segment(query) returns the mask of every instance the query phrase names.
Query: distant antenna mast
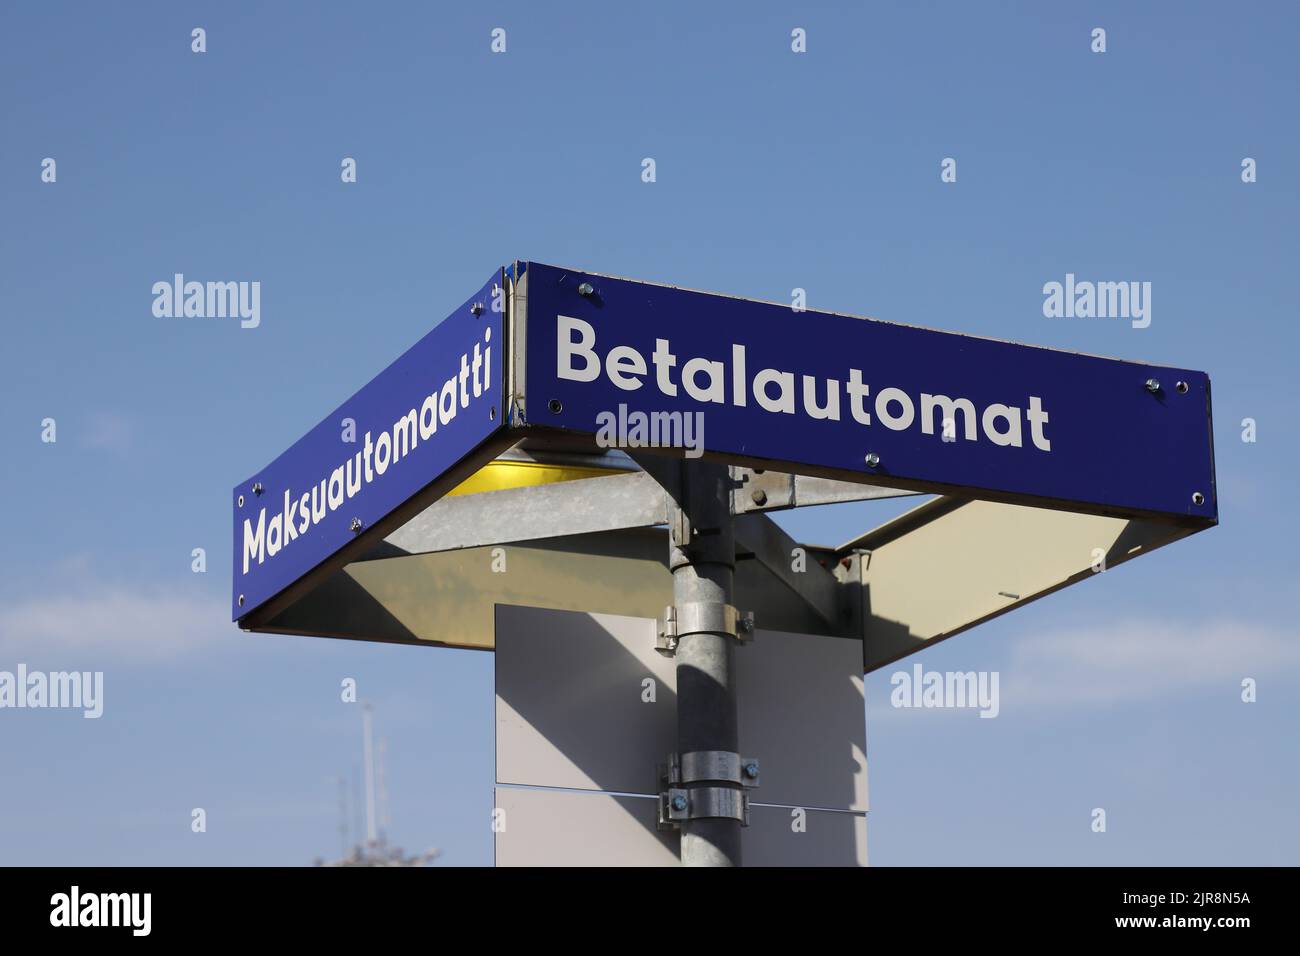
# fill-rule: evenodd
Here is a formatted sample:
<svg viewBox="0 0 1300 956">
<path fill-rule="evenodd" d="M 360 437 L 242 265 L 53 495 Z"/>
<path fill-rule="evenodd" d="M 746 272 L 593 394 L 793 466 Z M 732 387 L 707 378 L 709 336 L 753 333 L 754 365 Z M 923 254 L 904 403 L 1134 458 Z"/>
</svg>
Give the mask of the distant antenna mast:
<svg viewBox="0 0 1300 956">
<path fill-rule="evenodd" d="M 350 777 L 339 776 L 340 834 L 343 840 L 343 854 L 334 862 L 316 861 L 318 866 L 357 867 L 426 866 L 439 857 L 439 851 L 433 848 L 417 854 L 408 854 L 399 847 L 389 847 L 387 831 L 390 825 L 387 765 L 388 739 L 379 737 L 377 749 L 374 732 L 373 707 L 369 702 L 362 702 L 363 766 L 355 766 Z M 364 843 L 358 841 L 363 828 L 362 815 L 363 803 L 365 816 L 364 826 L 367 836 Z M 357 834 L 358 842 L 352 843 L 350 837 Z"/>
<path fill-rule="evenodd" d="M 354 763 L 350 777 L 350 787 L 352 796 L 351 809 L 351 817 L 353 824 L 352 834 L 359 845 L 364 825 L 363 818 L 362 771 L 360 766 Z"/>
<path fill-rule="evenodd" d="M 380 840 L 386 844 L 387 836 L 387 830 L 390 823 L 389 814 L 389 799 L 387 783 L 387 737 L 381 737 L 379 741 L 377 776 L 379 827 Z"/>
<path fill-rule="evenodd" d="M 341 856 L 346 857 L 350 842 L 347 782 L 345 776 L 341 775 L 338 777 L 339 791 L 339 806 L 340 816 L 339 831 L 341 843 Z"/>
<path fill-rule="evenodd" d="M 366 818 L 367 844 L 373 846 L 377 840 L 375 794 L 375 764 L 374 757 L 372 707 L 367 701 L 363 706 L 363 717 Z"/>
</svg>

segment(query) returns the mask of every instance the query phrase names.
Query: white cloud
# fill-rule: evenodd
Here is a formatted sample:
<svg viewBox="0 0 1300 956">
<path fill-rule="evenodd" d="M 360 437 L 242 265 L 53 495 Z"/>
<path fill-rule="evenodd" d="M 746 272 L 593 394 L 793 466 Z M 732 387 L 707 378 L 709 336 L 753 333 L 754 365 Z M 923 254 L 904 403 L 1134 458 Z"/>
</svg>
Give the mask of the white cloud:
<svg viewBox="0 0 1300 956">
<path fill-rule="evenodd" d="M 1222 687 L 1224 694 L 1239 696 L 1241 679 L 1285 675 L 1300 671 L 1300 637 L 1255 624 L 1226 620 L 1187 624 L 1132 619 L 1108 624 L 1024 636 L 1013 648 L 1002 682 L 1004 703 L 1090 705 L 1145 701 L 1210 687 Z"/>
<path fill-rule="evenodd" d="M 99 588 L 62 595 L 46 595 L 10 600 L 0 611 L 0 667 L 3 661 L 52 656 L 65 657 L 68 653 L 109 655 L 115 660 L 120 658 L 167 660 L 200 650 L 209 651 L 214 643 L 237 633 L 223 604 L 211 599 L 154 592 L 142 594 L 120 588 Z"/>
</svg>

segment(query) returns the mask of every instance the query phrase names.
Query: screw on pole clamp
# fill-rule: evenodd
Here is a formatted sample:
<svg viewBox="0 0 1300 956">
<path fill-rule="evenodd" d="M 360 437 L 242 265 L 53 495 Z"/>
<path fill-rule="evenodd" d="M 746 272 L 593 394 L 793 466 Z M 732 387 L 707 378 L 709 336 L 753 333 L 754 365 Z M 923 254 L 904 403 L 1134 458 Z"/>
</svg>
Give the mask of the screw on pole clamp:
<svg viewBox="0 0 1300 956">
<path fill-rule="evenodd" d="M 666 655 L 674 654 L 680 637 L 698 633 L 722 634 L 735 638 L 742 643 L 750 642 L 755 629 L 753 612 L 740 613 L 733 605 L 713 602 L 687 602 L 666 607 L 664 621 L 657 634 L 655 649 Z"/>
<path fill-rule="evenodd" d="M 757 758 L 743 757 L 731 751 L 694 751 L 683 754 L 670 754 L 666 763 L 660 765 L 660 777 L 663 782 L 670 785 L 710 782 L 735 784 L 747 789 L 757 789 L 760 782 L 760 768 Z"/>
<path fill-rule="evenodd" d="M 699 787 L 691 789 L 673 788 L 659 795 L 659 811 L 658 830 L 677 829 L 683 822 L 701 819 L 733 819 L 747 827 L 749 823 L 749 797 L 745 791 L 727 787 Z"/>
<path fill-rule="evenodd" d="M 683 754 L 670 754 L 667 763 L 659 766 L 660 779 L 668 788 L 659 794 L 659 829 L 678 828 L 683 821 L 708 818 L 736 819 L 744 826 L 749 826 L 749 797 L 747 791 L 759 787 L 760 773 L 758 761 L 729 751 L 696 751 Z"/>
</svg>

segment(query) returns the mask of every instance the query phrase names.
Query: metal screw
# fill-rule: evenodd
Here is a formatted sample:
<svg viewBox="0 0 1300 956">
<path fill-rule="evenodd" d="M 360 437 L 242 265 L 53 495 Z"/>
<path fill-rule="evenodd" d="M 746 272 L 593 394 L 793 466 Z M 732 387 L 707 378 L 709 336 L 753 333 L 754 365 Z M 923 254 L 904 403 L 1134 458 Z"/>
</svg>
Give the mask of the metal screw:
<svg viewBox="0 0 1300 956">
<path fill-rule="evenodd" d="M 359 532 L 363 526 L 361 519 L 354 517 L 351 521 L 350 526 L 350 530 L 354 533 Z"/>
<path fill-rule="evenodd" d="M 490 407 L 489 417 L 490 421 L 494 421 L 496 417 L 496 410 L 495 406 Z"/>
<path fill-rule="evenodd" d="M 243 507 L 245 501 L 244 497 L 241 493 L 237 499 L 237 503 L 239 507 Z"/>
<path fill-rule="evenodd" d="M 551 412 L 555 414 L 559 414 L 563 410 L 563 406 L 560 400 L 556 399 L 551 399 L 548 403 L 548 407 Z"/>
<path fill-rule="evenodd" d="M 751 612 L 738 620 L 738 624 L 740 631 L 748 633 L 754 630 L 754 620 Z"/>
<path fill-rule="evenodd" d="M 751 494 L 751 498 L 755 504 L 761 506 L 765 504 L 767 500 L 767 493 L 762 489 L 754 489 Z"/>
<path fill-rule="evenodd" d="M 255 482 L 252 489 L 255 494 L 260 496 L 264 491 L 264 486 L 259 482 Z"/>
<path fill-rule="evenodd" d="M 584 282 L 579 285 L 577 290 L 579 294 L 584 297 L 589 297 L 595 292 L 593 285 L 588 282 Z"/>
<path fill-rule="evenodd" d="M 868 453 L 865 457 L 865 461 L 868 466 L 873 468 L 878 466 L 881 460 L 879 455 L 875 453 Z"/>
<path fill-rule="evenodd" d="M 1182 394 L 1187 392 L 1189 387 L 1187 382 L 1183 381 L 1176 382 L 1175 388 L 1178 393 Z"/>
<path fill-rule="evenodd" d="M 238 596 L 237 601 L 238 605 L 242 607 L 245 602 L 245 598 L 242 594 Z"/>
<path fill-rule="evenodd" d="M 1145 387 L 1147 391 L 1154 394 L 1159 392 L 1161 387 L 1159 381 L 1153 378 L 1148 378 L 1145 383 Z"/>
<path fill-rule="evenodd" d="M 759 773 L 758 763 L 753 762 L 745 764 L 744 771 L 745 776 L 750 779 L 754 779 L 758 777 Z"/>
<path fill-rule="evenodd" d="M 1193 493 L 1192 499 L 1193 504 L 1199 506 L 1205 503 L 1205 496 L 1200 492 L 1198 491 Z"/>
<path fill-rule="evenodd" d="M 671 803 L 674 810 L 679 811 L 683 811 L 687 809 L 688 803 L 686 797 L 679 794 L 672 797 Z"/>
<path fill-rule="evenodd" d="M 476 317 L 480 316 L 484 311 L 484 305 L 480 302 L 474 302 L 470 308 L 471 313 Z"/>
</svg>

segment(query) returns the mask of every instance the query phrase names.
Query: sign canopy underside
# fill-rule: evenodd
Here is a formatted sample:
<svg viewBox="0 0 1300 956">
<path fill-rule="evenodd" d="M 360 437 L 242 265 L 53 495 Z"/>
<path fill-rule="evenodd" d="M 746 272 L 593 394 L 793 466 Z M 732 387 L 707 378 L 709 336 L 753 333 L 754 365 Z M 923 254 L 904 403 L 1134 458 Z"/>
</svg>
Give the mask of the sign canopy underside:
<svg viewBox="0 0 1300 956">
<path fill-rule="evenodd" d="M 440 325 L 270 465 L 235 489 L 233 615 L 249 630 L 491 649 L 493 609 L 498 603 L 658 617 L 671 594 L 666 537 L 677 448 L 649 448 L 626 455 L 596 446 L 640 415 L 698 419 L 693 451 L 733 464 L 732 508 L 737 528 L 737 606 L 755 612 L 761 626 L 862 640 L 864 669 L 874 669 L 1058 589 L 1217 522 L 1207 378 L 1204 373 L 1103 359 L 624 280 L 520 262 L 495 276 Z M 793 507 L 927 492 L 940 494 L 894 521 L 835 546 L 806 546 L 807 569 L 791 570 L 792 539 L 765 513 Z M 493 558 L 506 545 L 508 572 L 494 571 Z"/>
</svg>

